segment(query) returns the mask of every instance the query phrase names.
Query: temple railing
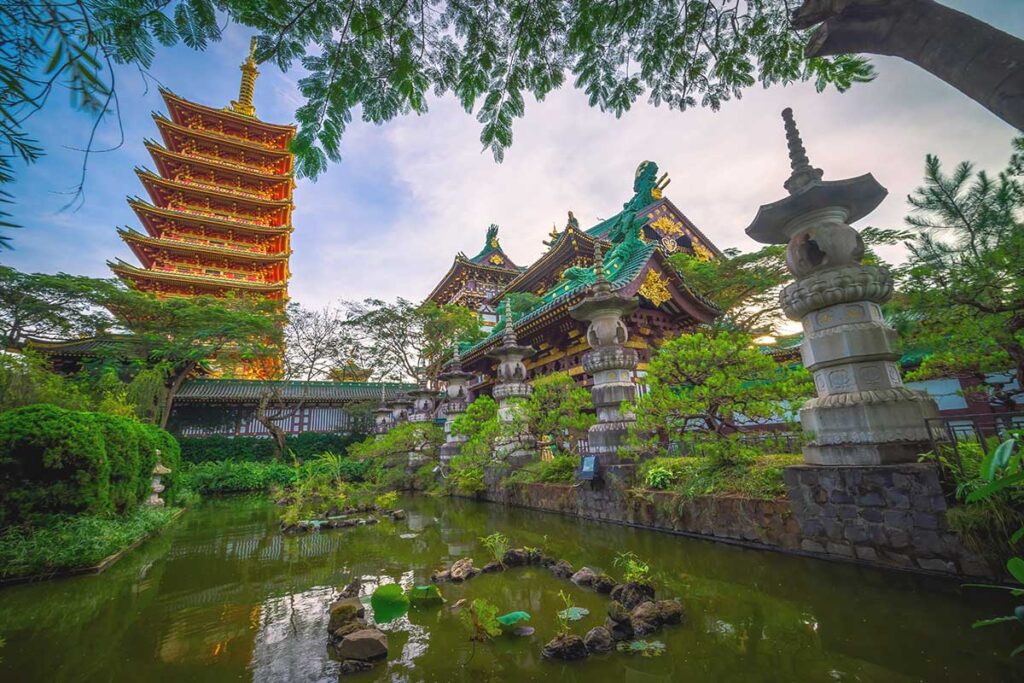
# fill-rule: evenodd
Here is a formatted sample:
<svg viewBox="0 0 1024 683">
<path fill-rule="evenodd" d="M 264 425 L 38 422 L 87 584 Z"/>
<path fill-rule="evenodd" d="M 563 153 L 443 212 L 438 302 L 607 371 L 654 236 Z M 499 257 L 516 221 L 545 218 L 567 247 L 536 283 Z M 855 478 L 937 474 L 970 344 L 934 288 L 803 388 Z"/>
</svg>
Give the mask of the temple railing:
<svg viewBox="0 0 1024 683">
<path fill-rule="evenodd" d="M 925 420 L 931 440 L 931 456 L 937 460 L 948 453 L 947 461 L 963 473 L 963 451 L 965 447 L 971 448 L 978 447 L 983 455 L 988 455 L 990 449 L 1002 441 L 1010 437 L 1011 431 L 1024 430 L 1024 412 L 983 413 L 930 418 Z"/>
</svg>

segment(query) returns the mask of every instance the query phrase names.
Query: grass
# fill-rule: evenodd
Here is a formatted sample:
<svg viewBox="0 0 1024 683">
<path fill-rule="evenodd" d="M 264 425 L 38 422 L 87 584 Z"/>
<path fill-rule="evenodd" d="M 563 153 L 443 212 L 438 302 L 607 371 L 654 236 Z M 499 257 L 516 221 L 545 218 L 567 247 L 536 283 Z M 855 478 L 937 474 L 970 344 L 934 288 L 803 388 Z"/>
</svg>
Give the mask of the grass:
<svg viewBox="0 0 1024 683">
<path fill-rule="evenodd" d="M 539 460 L 530 463 L 512 473 L 506 480 L 506 484 L 525 483 L 571 483 L 575 480 L 576 474 L 580 461 L 579 457 L 571 455 L 559 455 L 549 460 Z"/>
<path fill-rule="evenodd" d="M 802 455 L 780 454 L 758 455 L 730 464 L 713 458 L 695 457 L 658 458 L 644 462 L 640 469 L 639 480 L 643 488 L 676 492 L 688 498 L 704 496 L 740 496 L 749 498 L 772 500 L 785 496 L 786 490 L 783 478 L 783 471 L 785 467 L 804 463 Z"/>
<path fill-rule="evenodd" d="M 129 546 L 153 531 L 167 524 L 177 511 L 177 508 L 153 508 L 143 507 L 123 516 L 109 517 L 87 515 L 52 517 L 40 525 L 12 527 L 0 533 L 0 578 L 11 578 L 95 566 L 107 557 Z"/>
</svg>

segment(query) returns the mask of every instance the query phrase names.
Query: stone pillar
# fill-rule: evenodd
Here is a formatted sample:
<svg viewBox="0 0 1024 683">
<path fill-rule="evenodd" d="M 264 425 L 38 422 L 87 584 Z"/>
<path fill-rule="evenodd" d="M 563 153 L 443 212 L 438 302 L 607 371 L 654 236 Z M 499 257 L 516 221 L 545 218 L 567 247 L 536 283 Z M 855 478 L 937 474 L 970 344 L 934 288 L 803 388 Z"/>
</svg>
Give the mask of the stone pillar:
<svg viewBox="0 0 1024 683">
<path fill-rule="evenodd" d="M 391 412 L 390 421 L 392 426 L 396 426 L 408 420 L 413 403 L 414 402 L 403 393 L 400 393 L 392 400 L 385 402 Z"/>
<path fill-rule="evenodd" d="M 888 192 L 869 174 L 838 181 L 822 181 L 823 171 L 810 166 L 790 109 L 783 110 L 792 174 L 784 184 L 790 196 L 761 208 L 746 233 L 758 242 L 787 245 L 786 264 L 797 280 L 784 289 L 779 299 L 786 316 L 803 324 L 804 334 L 801 350 L 804 365 L 813 373 L 817 396 L 800 409 L 801 426 L 813 438 L 804 449 L 806 463 L 822 465 L 873 465 L 913 462 L 929 445 L 926 418 L 938 416 L 934 400 L 903 385 L 894 344 L 896 334 L 883 320 L 880 305 L 892 297 L 893 281 L 887 269 L 863 264 L 864 241 L 850 224 L 864 217 L 879 205 Z"/>
<path fill-rule="evenodd" d="M 596 455 L 600 466 L 616 464 L 619 450 L 634 419 L 634 415 L 622 413 L 620 407 L 623 401 L 635 400 L 636 390 L 632 375 L 638 361 L 637 352 L 624 346 L 629 334 L 622 318 L 637 308 L 640 302 L 634 297 L 627 297 L 612 291 L 610 283 L 604 278 L 603 257 L 598 243 L 595 247 L 595 270 L 596 280 L 589 295 L 570 310 L 570 315 L 577 320 L 588 321 L 587 339 L 591 349 L 583 355 L 583 369 L 593 377 L 592 400 L 598 420 L 588 431 L 588 455 Z"/>
<path fill-rule="evenodd" d="M 440 448 L 440 463 L 443 470 L 447 470 L 449 464 L 452 458 L 459 454 L 462 445 L 466 440 L 465 436 L 451 434 L 452 423 L 460 416 L 465 413 L 471 400 L 468 385 L 475 375 L 462 369 L 459 349 L 456 343 L 454 356 L 449 369 L 438 377 L 447 383 L 443 398 L 442 413 L 445 418 L 444 430 L 445 434 L 445 442 Z"/>
<path fill-rule="evenodd" d="M 378 437 L 388 432 L 393 425 L 392 418 L 392 410 L 386 403 L 384 395 L 384 388 L 382 384 L 381 391 L 381 401 L 379 405 L 373 412 L 373 418 L 374 422 L 373 427 L 374 432 Z"/>
<path fill-rule="evenodd" d="M 496 381 L 492 394 L 498 402 L 498 418 L 506 430 L 512 429 L 512 425 L 522 418 L 520 403 L 529 398 L 532 393 L 532 388 L 526 381 L 527 371 L 523 360 L 536 352 L 529 345 L 519 345 L 512 321 L 511 302 L 506 298 L 504 315 L 505 327 L 501 344 L 488 355 L 499 360 Z M 497 439 L 495 445 L 495 459 L 509 462 L 512 466 L 521 466 L 534 457 L 535 440 L 531 434 L 524 430 L 517 434 L 502 436 Z"/>
</svg>

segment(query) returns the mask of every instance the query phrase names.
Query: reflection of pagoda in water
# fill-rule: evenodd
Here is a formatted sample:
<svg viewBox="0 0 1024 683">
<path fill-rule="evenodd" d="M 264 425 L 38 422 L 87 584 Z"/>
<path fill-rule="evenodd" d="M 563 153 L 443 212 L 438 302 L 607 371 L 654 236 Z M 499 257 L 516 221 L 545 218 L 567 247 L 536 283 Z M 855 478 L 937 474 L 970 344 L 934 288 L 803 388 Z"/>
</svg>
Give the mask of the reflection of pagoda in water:
<svg viewBox="0 0 1024 683">
<path fill-rule="evenodd" d="M 295 126 L 266 123 L 256 118 L 253 98 L 257 68 L 253 50 L 243 65 L 239 98 L 224 109 L 216 109 L 186 100 L 163 88 L 161 92 L 169 114 L 153 114 L 163 142 L 145 141 L 157 171 L 136 169 L 150 199 L 132 198 L 128 200 L 146 232 L 125 228 L 118 231 L 140 262 L 142 267 L 118 260 L 109 264 L 114 273 L 138 290 L 173 296 L 208 294 L 247 293 L 275 300 L 286 300 L 289 266 L 293 179 L 293 157 L 287 146 L 295 134 Z"/>
</svg>

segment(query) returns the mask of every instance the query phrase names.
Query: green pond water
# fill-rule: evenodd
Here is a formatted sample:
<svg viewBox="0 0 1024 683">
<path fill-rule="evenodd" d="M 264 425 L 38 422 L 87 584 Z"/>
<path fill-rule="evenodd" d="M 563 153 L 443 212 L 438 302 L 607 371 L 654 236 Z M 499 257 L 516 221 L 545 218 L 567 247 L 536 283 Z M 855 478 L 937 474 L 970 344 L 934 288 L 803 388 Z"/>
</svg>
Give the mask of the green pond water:
<svg viewBox="0 0 1024 683">
<path fill-rule="evenodd" d="M 615 553 L 628 549 L 651 562 L 659 597 L 679 596 L 686 611 L 685 622 L 651 636 L 668 646 L 662 657 L 644 658 L 615 652 L 576 663 L 542 661 L 540 650 L 555 631 L 562 589 L 592 613 L 574 625 L 580 635 L 603 621 L 607 598 L 553 577 L 538 566 L 479 576 L 465 584 L 441 586 L 450 605 L 460 598 L 486 597 L 503 611 L 526 610 L 537 632 L 530 638 L 504 637 L 473 647 L 459 621 L 447 608 L 414 611 L 380 628 L 389 634 L 389 660 L 371 672 L 343 679 L 355 681 L 627 681 L 1019 681 L 1022 667 L 1006 657 L 1024 628 L 971 630 L 971 620 L 1007 611 L 1002 595 L 980 591 L 966 596 L 956 583 L 782 555 L 495 505 L 420 496 L 402 501 L 409 514 L 405 521 L 291 537 L 278 533 L 276 508 L 264 500 L 244 498 L 205 501 L 103 574 L 0 589 L 0 681 L 338 681 L 338 666 L 326 654 L 327 605 L 350 578 L 363 576 L 369 589 L 380 583 L 422 584 L 436 565 L 469 555 L 481 566 L 488 558 L 477 537 L 499 530 L 516 544 L 543 547 L 553 556 L 617 574 L 611 563 Z"/>
</svg>

